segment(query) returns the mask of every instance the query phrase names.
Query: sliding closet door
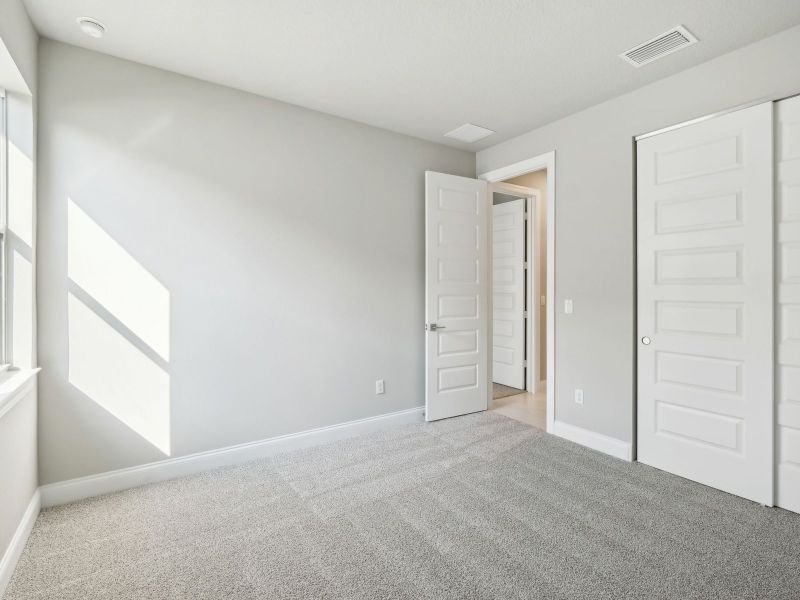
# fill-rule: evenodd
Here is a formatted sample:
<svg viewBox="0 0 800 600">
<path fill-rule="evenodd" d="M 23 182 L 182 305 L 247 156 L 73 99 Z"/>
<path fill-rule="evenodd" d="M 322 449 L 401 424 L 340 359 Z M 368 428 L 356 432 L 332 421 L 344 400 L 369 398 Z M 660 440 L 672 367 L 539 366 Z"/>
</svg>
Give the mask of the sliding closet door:
<svg viewBox="0 0 800 600">
<path fill-rule="evenodd" d="M 767 505 L 773 504 L 773 211 L 772 106 L 771 102 L 640 140 L 637 144 L 638 286 L 638 458 L 641 462 Z M 795 269 L 800 279 L 800 261 Z"/>
<path fill-rule="evenodd" d="M 778 340 L 777 395 L 778 400 L 777 421 L 777 505 L 800 513 L 800 96 L 776 103 L 776 163 L 777 233 L 776 270 L 778 281 L 778 305 L 776 312 Z"/>
</svg>

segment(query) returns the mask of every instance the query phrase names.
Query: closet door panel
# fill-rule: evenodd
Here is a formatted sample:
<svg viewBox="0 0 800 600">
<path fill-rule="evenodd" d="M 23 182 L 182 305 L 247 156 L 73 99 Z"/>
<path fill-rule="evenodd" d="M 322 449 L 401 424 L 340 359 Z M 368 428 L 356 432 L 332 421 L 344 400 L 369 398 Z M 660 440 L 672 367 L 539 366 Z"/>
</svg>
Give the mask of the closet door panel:
<svg viewBox="0 0 800 600">
<path fill-rule="evenodd" d="M 638 389 L 638 459 L 643 463 L 770 506 L 773 502 L 773 441 L 774 419 L 773 386 L 773 105 L 767 103 L 640 140 L 637 144 Z M 800 245 L 791 269 L 800 282 Z M 800 341 L 800 311 L 796 327 Z"/>
<path fill-rule="evenodd" d="M 800 513 L 800 96 L 775 103 L 776 220 L 777 224 L 776 263 L 777 287 L 776 323 L 778 352 L 776 376 L 777 394 L 776 460 L 777 466 L 776 505 Z"/>
</svg>

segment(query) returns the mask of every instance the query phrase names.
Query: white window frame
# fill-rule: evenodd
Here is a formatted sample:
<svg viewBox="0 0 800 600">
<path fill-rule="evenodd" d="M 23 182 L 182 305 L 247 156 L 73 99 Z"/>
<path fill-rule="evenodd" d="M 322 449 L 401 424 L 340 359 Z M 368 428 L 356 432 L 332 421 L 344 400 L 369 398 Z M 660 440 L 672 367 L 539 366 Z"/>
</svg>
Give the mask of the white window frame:
<svg viewBox="0 0 800 600">
<path fill-rule="evenodd" d="M 0 87 L 0 341 L 0 364 L 5 365 L 8 357 L 7 320 L 7 247 L 8 204 L 8 185 L 9 179 L 8 160 L 7 119 L 7 99 L 5 90 Z"/>
</svg>

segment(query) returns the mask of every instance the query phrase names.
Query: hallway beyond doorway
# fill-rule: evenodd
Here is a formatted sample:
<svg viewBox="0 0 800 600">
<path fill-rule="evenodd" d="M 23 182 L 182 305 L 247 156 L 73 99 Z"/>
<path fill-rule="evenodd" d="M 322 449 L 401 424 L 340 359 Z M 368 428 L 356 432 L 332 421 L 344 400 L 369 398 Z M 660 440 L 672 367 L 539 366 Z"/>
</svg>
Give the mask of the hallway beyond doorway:
<svg viewBox="0 0 800 600">
<path fill-rule="evenodd" d="M 516 394 L 492 399 L 490 411 L 495 412 L 546 431 L 546 414 L 547 404 L 546 391 L 542 389 L 536 393 L 523 392 Z"/>
</svg>

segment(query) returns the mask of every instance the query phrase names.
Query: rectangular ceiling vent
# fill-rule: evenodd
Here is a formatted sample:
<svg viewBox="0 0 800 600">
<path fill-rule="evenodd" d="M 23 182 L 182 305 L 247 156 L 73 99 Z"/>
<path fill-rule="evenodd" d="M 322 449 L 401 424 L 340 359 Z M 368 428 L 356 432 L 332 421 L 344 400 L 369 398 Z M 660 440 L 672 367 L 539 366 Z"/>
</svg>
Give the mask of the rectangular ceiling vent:
<svg viewBox="0 0 800 600">
<path fill-rule="evenodd" d="M 693 35 L 683 26 L 677 26 L 672 29 L 619 55 L 625 61 L 637 68 L 661 58 L 667 55 L 697 43 L 697 38 Z"/>
<path fill-rule="evenodd" d="M 473 143 L 489 136 L 495 133 L 495 131 L 469 123 L 466 123 L 443 135 L 446 137 L 468 143 Z"/>
</svg>

